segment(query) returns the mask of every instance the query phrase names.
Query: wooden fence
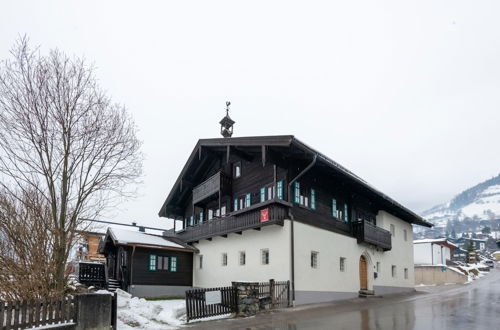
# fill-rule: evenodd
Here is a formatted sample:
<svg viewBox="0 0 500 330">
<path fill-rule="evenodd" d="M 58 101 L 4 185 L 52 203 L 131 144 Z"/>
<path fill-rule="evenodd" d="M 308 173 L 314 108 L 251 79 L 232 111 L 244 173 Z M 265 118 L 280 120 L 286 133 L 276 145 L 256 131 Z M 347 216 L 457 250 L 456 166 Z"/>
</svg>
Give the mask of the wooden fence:
<svg viewBox="0 0 500 330">
<path fill-rule="evenodd" d="M 72 324 L 76 323 L 76 305 L 75 298 L 69 296 L 64 298 L 33 301 L 11 302 L 0 302 L 0 330 L 13 330 L 26 329 L 43 326 L 61 324 Z"/>
<path fill-rule="evenodd" d="M 101 263 L 88 263 L 80 262 L 78 268 L 79 266 L 79 282 L 88 286 L 94 286 L 100 288 L 104 288 L 106 285 L 106 276 L 105 265 Z"/>
<path fill-rule="evenodd" d="M 237 290 L 235 287 L 221 287 L 217 288 L 206 288 L 194 289 L 186 291 L 186 305 L 187 321 L 219 315 L 236 312 L 237 304 L 236 298 Z"/>
</svg>

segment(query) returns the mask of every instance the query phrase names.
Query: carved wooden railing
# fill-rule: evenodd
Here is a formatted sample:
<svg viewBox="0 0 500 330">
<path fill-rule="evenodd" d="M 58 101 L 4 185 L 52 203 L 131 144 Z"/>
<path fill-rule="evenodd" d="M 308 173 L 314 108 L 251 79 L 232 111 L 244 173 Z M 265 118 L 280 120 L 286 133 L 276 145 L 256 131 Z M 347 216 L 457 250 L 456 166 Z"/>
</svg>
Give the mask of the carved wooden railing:
<svg viewBox="0 0 500 330">
<path fill-rule="evenodd" d="M 358 242 L 363 242 L 371 244 L 381 248 L 385 251 L 392 250 L 391 234 L 390 232 L 375 225 L 369 222 L 363 221 L 357 222 L 352 222 L 352 229 L 353 235 L 357 238 Z"/>
</svg>

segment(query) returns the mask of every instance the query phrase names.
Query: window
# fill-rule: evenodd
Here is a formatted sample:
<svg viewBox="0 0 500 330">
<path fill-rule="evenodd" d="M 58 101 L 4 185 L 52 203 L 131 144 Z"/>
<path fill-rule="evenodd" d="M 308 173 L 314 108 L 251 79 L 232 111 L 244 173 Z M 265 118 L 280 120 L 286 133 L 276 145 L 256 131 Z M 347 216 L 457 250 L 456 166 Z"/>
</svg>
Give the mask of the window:
<svg viewBox="0 0 500 330">
<path fill-rule="evenodd" d="M 173 272 L 177 272 L 177 257 L 170 257 L 170 271 Z"/>
<path fill-rule="evenodd" d="M 221 216 L 225 216 L 226 214 L 226 206 L 225 205 L 221 207 L 221 212 L 220 210 Z"/>
<path fill-rule="evenodd" d="M 157 270 L 167 270 L 169 269 L 168 264 L 169 258 L 167 257 L 158 256 L 157 261 Z"/>
<path fill-rule="evenodd" d="M 212 209 L 209 209 L 208 212 L 208 220 L 212 220 L 213 219 L 213 215 L 214 213 Z"/>
<path fill-rule="evenodd" d="M 344 222 L 348 222 L 349 221 L 348 210 L 348 206 L 346 202 L 344 205 L 344 212 L 343 216 L 344 214 L 343 220 L 344 218 Z"/>
<path fill-rule="evenodd" d="M 269 250 L 267 249 L 262 249 L 261 252 L 261 263 L 264 265 L 268 265 L 269 263 Z"/>
<path fill-rule="evenodd" d="M 199 215 L 199 222 L 200 224 L 203 223 L 204 219 L 204 213 L 202 210 Z"/>
<path fill-rule="evenodd" d="M 404 279 L 408 279 L 408 268 L 405 268 L 404 271 Z"/>
<path fill-rule="evenodd" d="M 251 206 L 251 194 L 249 193 L 247 193 L 245 197 L 245 206 L 243 207 L 247 207 Z"/>
<path fill-rule="evenodd" d="M 316 193 L 314 189 L 311 189 L 310 194 L 311 192 L 311 209 L 315 210 L 316 208 Z"/>
<path fill-rule="evenodd" d="M 239 254 L 239 265 L 241 265 L 242 266 L 246 264 L 246 255 L 245 251 L 240 251 Z"/>
<path fill-rule="evenodd" d="M 277 184 L 277 197 L 278 199 L 282 199 L 284 198 L 283 189 L 283 181 L 278 181 Z"/>
<path fill-rule="evenodd" d="M 337 203 L 336 199 L 334 198 L 332 198 L 332 215 L 334 218 L 338 218 Z"/>
<path fill-rule="evenodd" d="M 263 188 L 260 188 L 260 202 L 264 202 L 266 199 L 266 191 L 265 187 L 261 187 Z"/>
<path fill-rule="evenodd" d="M 200 255 L 199 258 L 199 269 L 202 269 L 203 267 L 203 255 Z"/>
<path fill-rule="evenodd" d="M 395 226 L 392 224 L 390 224 L 390 232 L 392 236 L 395 236 Z"/>
<path fill-rule="evenodd" d="M 244 203 L 245 199 L 244 198 L 240 198 L 239 201 L 239 209 L 243 209 L 245 207 Z"/>
<path fill-rule="evenodd" d="M 274 192 L 273 194 L 274 188 L 272 186 L 268 186 L 270 187 L 267 187 L 267 199 L 270 200 L 274 198 Z"/>
<path fill-rule="evenodd" d="M 227 266 L 227 253 L 222 253 L 222 266 Z"/>
<path fill-rule="evenodd" d="M 407 231 L 405 228 L 403 231 L 404 237 L 404 241 L 407 241 Z"/>
<path fill-rule="evenodd" d="M 156 262 L 157 260 L 156 255 L 152 254 L 150 255 L 149 266 L 149 270 L 152 271 L 156 271 Z"/>
<path fill-rule="evenodd" d="M 237 178 L 241 177 L 241 162 L 238 162 L 233 164 L 233 177 L 235 178 Z"/>
<path fill-rule="evenodd" d="M 341 272 L 345 272 L 346 267 L 345 267 L 346 265 L 345 264 L 346 258 L 342 257 L 340 257 L 340 270 Z"/>
<path fill-rule="evenodd" d="M 233 207 L 233 211 L 237 211 L 238 209 L 238 200 L 236 197 L 234 200 Z"/>
<path fill-rule="evenodd" d="M 396 272 L 396 266 L 394 265 L 393 264 L 391 269 L 392 277 L 396 277 L 397 273 Z"/>
<path fill-rule="evenodd" d="M 294 202 L 298 204 L 302 203 L 301 202 L 300 189 L 300 184 L 297 180 L 294 184 Z"/>
<path fill-rule="evenodd" d="M 193 216 L 190 216 L 189 220 L 189 224 L 190 226 L 194 226 L 194 220 Z"/>
<path fill-rule="evenodd" d="M 314 251 L 312 251 L 311 254 L 311 268 L 316 268 L 314 269 L 318 268 L 318 252 Z"/>
</svg>

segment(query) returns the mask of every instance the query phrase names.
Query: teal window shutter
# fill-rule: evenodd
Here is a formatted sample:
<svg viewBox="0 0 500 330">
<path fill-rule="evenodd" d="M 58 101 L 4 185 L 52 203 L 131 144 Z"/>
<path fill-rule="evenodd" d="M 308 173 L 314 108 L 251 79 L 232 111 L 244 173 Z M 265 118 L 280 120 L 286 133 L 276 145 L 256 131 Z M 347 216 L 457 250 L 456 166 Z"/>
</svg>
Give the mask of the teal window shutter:
<svg viewBox="0 0 500 330">
<path fill-rule="evenodd" d="M 277 198 L 279 199 L 283 199 L 283 181 L 278 181 L 277 184 Z"/>
<path fill-rule="evenodd" d="M 332 201 L 332 215 L 334 218 L 338 218 L 337 206 L 337 202 L 335 198 L 333 198 Z"/>
<path fill-rule="evenodd" d="M 239 199 L 235 198 L 233 204 L 234 204 L 233 207 L 234 211 L 237 211 L 238 209 L 238 200 Z"/>
<path fill-rule="evenodd" d="M 248 193 L 246 195 L 245 207 L 247 207 L 251 206 L 251 195 L 252 194 Z"/>
<path fill-rule="evenodd" d="M 177 257 L 170 257 L 170 271 L 173 272 L 177 272 Z"/>
<path fill-rule="evenodd" d="M 260 188 L 260 202 L 264 202 L 265 200 L 265 194 L 266 190 L 265 187 L 261 187 L 263 188 Z"/>
<path fill-rule="evenodd" d="M 149 270 L 152 271 L 156 271 L 157 267 L 157 256 L 153 254 L 150 254 L 149 265 Z"/>
<path fill-rule="evenodd" d="M 294 185 L 294 202 L 298 204 L 300 203 L 300 184 L 297 180 Z"/>
<path fill-rule="evenodd" d="M 314 210 L 316 209 L 316 196 L 315 189 L 312 189 L 311 187 L 311 201 L 310 206 L 311 204 L 311 209 Z"/>
<path fill-rule="evenodd" d="M 346 202 L 344 205 L 344 221 L 347 222 L 348 222 L 349 218 L 348 213 L 348 206 Z"/>
</svg>

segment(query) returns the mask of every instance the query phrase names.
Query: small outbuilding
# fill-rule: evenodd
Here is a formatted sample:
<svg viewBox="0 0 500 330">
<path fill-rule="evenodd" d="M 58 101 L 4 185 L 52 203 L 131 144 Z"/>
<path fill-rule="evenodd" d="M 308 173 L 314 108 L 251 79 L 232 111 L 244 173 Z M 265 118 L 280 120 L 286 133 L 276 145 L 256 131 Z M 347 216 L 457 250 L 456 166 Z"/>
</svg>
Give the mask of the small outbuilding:
<svg viewBox="0 0 500 330">
<path fill-rule="evenodd" d="M 437 239 L 428 239 L 416 240 L 413 242 L 414 246 L 414 261 L 415 265 L 446 265 L 450 260 L 451 262 L 454 250 L 458 248 L 458 246 L 450 242 L 445 238 L 439 238 Z"/>
<path fill-rule="evenodd" d="M 100 252 L 106 256 L 108 282 L 118 283 L 119 287 L 135 296 L 142 297 L 177 296 L 184 295 L 184 291 L 192 287 L 193 269 L 193 254 L 196 249 L 176 239 L 146 233 L 114 228 L 108 228 L 105 238 L 100 248 Z"/>
</svg>

